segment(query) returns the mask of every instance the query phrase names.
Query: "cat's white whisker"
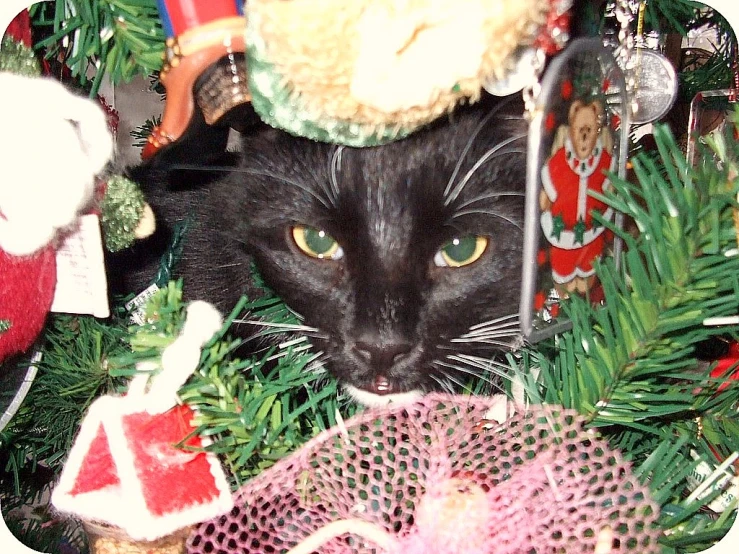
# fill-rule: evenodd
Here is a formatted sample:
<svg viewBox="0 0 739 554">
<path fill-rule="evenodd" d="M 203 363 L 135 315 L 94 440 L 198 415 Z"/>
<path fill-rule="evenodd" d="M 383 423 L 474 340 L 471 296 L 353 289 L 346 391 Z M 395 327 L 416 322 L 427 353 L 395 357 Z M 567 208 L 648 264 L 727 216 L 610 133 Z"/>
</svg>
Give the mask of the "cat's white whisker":
<svg viewBox="0 0 739 554">
<path fill-rule="evenodd" d="M 517 347 L 521 341 L 518 314 L 514 313 L 488 321 L 479 323 L 470 327 L 469 331 L 455 338 L 449 339 L 449 344 L 472 344 L 483 345 L 506 349 L 512 349 Z M 511 341 L 506 341 L 502 339 L 514 339 Z"/>
<path fill-rule="evenodd" d="M 256 320 L 239 319 L 241 320 L 233 320 L 237 323 L 244 323 L 257 326 L 274 328 L 287 331 L 304 332 L 318 332 L 319 329 L 307 325 L 272 322 Z"/>
<path fill-rule="evenodd" d="M 290 347 L 286 348 L 281 348 L 274 354 L 266 359 L 266 361 L 272 361 L 277 360 L 285 356 L 289 352 L 294 354 L 308 351 L 312 348 L 312 344 L 309 343 L 302 346 L 295 348 Z"/>
<path fill-rule="evenodd" d="M 279 349 L 287 349 L 298 344 L 305 343 L 309 338 L 305 336 L 301 336 L 303 337 L 298 337 L 292 340 L 283 342 L 278 344 Z"/>
<path fill-rule="evenodd" d="M 314 374 L 325 374 L 327 371 L 325 365 L 326 360 L 322 359 L 318 359 L 310 363 L 305 366 L 305 371 Z"/>
<path fill-rule="evenodd" d="M 328 359 L 328 355 L 326 355 L 323 351 L 319 351 L 312 357 L 308 360 L 304 368 L 304 370 L 310 373 L 318 374 L 322 374 L 326 373 L 325 363 Z"/>
<path fill-rule="evenodd" d="M 460 336 L 463 337 L 472 337 L 484 335 L 488 333 L 495 333 L 500 332 L 511 333 L 518 332 L 519 327 L 519 323 L 517 321 L 506 324 L 502 324 L 493 326 L 483 327 L 471 330 L 467 333 Z"/>
<path fill-rule="evenodd" d="M 325 207 L 330 209 L 331 203 L 313 190 L 307 185 L 272 172 L 264 171 L 259 171 L 251 169 L 238 168 L 237 171 L 251 175 L 261 176 L 271 178 L 286 184 L 292 185 L 311 196 Z"/>
<path fill-rule="evenodd" d="M 489 210 L 477 209 L 470 209 L 468 210 L 464 210 L 460 212 L 455 212 L 454 217 L 460 217 L 466 215 L 480 214 L 483 215 L 490 215 L 496 217 L 505 221 L 518 229 L 523 233 L 523 229 L 520 223 L 515 221 L 510 218 L 493 211 Z"/>
<path fill-rule="evenodd" d="M 515 340 L 513 343 L 500 340 L 488 339 L 479 339 L 475 340 L 471 340 L 465 341 L 461 340 L 455 341 L 451 341 L 458 344 L 475 343 L 473 344 L 485 345 L 498 348 L 499 349 L 505 349 L 503 350 L 511 349 L 515 343 Z"/>
<path fill-rule="evenodd" d="M 483 327 L 497 325 L 506 322 L 505 325 L 519 325 L 519 313 L 513 313 L 483 322 L 478 323 L 473 325 L 469 327 L 469 330 L 472 331 Z"/>
<path fill-rule="evenodd" d="M 430 377 L 433 381 L 437 383 L 441 389 L 451 394 L 455 394 L 455 391 L 448 381 L 454 381 L 442 368 L 438 368 L 439 373 L 443 376 L 443 380 L 435 375 L 431 374 Z"/>
<path fill-rule="evenodd" d="M 517 326 L 509 328 L 492 328 L 480 329 L 460 336 L 451 340 L 451 342 L 475 342 L 473 341 L 486 338 L 507 337 L 514 336 L 520 332 Z"/>
<path fill-rule="evenodd" d="M 525 193 L 519 192 L 510 191 L 508 192 L 504 192 L 481 195 L 466 201 L 457 206 L 457 210 L 461 210 L 464 208 L 466 208 L 475 203 L 500 197 L 521 197 L 525 198 Z"/>
<path fill-rule="evenodd" d="M 339 195 L 339 188 L 337 175 L 341 170 L 342 157 L 344 149 L 343 144 L 335 148 L 332 153 L 330 168 L 330 183 L 333 192 L 332 197 L 332 201 L 335 202 Z"/>
<path fill-rule="evenodd" d="M 490 119 L 500 111 L 509 101 L 503 101 L 482 118 L 479 124 L 475 128 L 471 134 L 460 155 L 444 191 L 444 195 L 446 198 L 454 183 L 468 152 L 474 143 L 475 140 L 484 127 L 489 123 Z"/>
<path fill-rule="evenodd" d="M 510 367 L 503 363 L 493 359 L 484 358 L 470 355 L 459 354 L 447 356 L 447 359 L 453 362 L 461 363 L 468 367 L 484 370 L 486 372 L 494 374 L 505 378 L 509 378 Z"/>
<path fill-rule="evenodd" d="M 527 137 L 525 133 L 521 134 L 515 135 L 503 141 L 491 148 L 485 153 L 478 160 L 459 183 L 455 185 L 453 189 L 449 193 L 444 195 L 444 205 L 447 206 L 455 200 L 475 173 L 483 164 L 499 155 L 508 154 L 510 151 L 503 151 L 503 149 L 517 141 Z"/>
<path fill-rule="evenodd" d="M 471 384 L 465 385 L 459 379 L 452 376 L 452 373 L 459 373 L 463 375 L 472 377 L 475 381 L 482 382 L 491 387 L 500 389 L 500 384 L 488 376 L 486 372 L 481 372 L 462 365 L 454 364 L 437 360 L 434 363 L 439 371 L 445 378 L 454 383 L 462 390 L 469 390 Z"/>
<path fill-rule="evenodd" d="M 512 336 L 520 332 L 518 325 L 510 327 L 495 327 L 479 329 L 462 335 L 452 340 L 452 342 L 459 340 L 457 339 L 471 340 L 488 337 L 508 336 Z"/>
</svg>

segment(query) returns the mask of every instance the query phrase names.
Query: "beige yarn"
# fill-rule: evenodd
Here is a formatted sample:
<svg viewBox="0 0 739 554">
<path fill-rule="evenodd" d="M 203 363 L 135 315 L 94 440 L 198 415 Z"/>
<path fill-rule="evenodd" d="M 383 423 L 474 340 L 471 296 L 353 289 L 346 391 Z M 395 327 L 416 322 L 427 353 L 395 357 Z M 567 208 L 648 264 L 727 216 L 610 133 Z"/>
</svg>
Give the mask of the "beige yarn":
<svg viewBox="0 0 739 554">
<path fill-rule="evenodd" d="M 377 128 L 398 126 L 410 127 L 430 121 L 450 110 L 462 100 L 477 101 L 483 82 L 491 77 L 503 77 L 513 60 L 512 55 L 518 48 L 532 43 L 546 19 L 551 3 L 547 0 L 407 0 L 250 0 L 247 7 L 251 25 L 255 25 L 262 40 L 267 58 L 284 78 L 283 84 L 307 111 L 321 118 L 325 117 L 364 124 Z M 409 44 L 430 27 L 427 23 L 442 20 L 444 13 L 464 14 L 465 8 L 473 8 L 483 14 L 483 19 L 473 31 L 484 37 L 484 48 L 477 72 L 456 81 L 453 87 L 444 87 L 428 91 L 427 102 L 389 111 L 380 109 L 356 98 L 351 89 L 360 53 L 360 23 L 368 11 L 386 13 L 388 19 L 404 18 L 418 27 L 408 29 Z M 387 30 L 378 29 L 375 39 L 378 45 L 387 39 Z M 453 49 L 455 40 L 468 39 L 460 36 L 444 36 Z M 430 71 L 442 70 L 431 63 Z"/>
</svg>

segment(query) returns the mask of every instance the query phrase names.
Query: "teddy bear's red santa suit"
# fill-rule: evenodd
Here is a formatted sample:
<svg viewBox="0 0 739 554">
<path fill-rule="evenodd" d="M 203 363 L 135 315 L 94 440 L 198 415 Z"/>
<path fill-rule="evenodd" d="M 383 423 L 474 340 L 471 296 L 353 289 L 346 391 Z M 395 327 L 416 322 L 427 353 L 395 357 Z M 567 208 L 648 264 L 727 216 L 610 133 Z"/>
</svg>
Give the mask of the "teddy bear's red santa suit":
<svg viewBox="0 0 739 554">
<path fill-rule="evenodd" d="M 571 138 L 567 136 L 561 148 L 554 153 L 542 170 L 542 185 L 551 203 L 551 207 L 540 215 L 543 233 L 550 244 L 550 263 L 554 282 L 560 286 L 578 278 L 586 278 L 594 275 L 593 262 L 602 254 L 605 244 L 605 229 L 594 220 L 592 213 L 598 210 L 606 219 L 611 217 L 612 209 L 590 195 L 589 191 L 603 193 L 609 182 L 605 172 L 613 168 L 614 157 L 604 149 L 600 137 L 587 158 L 581 159 L 576 155 Z"/>
</svg>

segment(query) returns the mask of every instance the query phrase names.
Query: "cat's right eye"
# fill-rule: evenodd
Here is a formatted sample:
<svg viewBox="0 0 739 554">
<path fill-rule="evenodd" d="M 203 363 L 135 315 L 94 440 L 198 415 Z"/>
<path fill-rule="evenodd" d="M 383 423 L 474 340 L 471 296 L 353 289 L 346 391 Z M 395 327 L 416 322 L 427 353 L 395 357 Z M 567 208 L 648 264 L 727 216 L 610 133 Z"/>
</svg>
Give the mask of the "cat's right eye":
<svg viewBox="0 0 739 554">
<path fill-rule="evenodd" d="M 343 257 L 343 250 L 336 240 L 330 235 L 323 230 L 304 225 L 297 225 L 291 228 L 292 236 L 297 246 L 302 252 L 311 257 L 319 259 L 337 260 Z"/>
</svg>

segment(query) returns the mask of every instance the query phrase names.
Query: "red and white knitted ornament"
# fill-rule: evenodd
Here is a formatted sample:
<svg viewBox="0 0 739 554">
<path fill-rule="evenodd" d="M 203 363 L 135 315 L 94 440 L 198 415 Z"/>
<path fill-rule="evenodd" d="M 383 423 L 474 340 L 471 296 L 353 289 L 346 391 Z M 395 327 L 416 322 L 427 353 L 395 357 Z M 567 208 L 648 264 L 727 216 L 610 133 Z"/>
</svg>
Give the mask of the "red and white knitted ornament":
<svg viewBox="0 0 739 554">
<path fill-rule="evenodd" d="M 67 459 L 59 482 L 52 494 L 52 503 L 57 510 L 88 522 L 103 523 L 119 529 L 134 540 L 152 541 L 198 522 L 214 517 L 230 510 L 233 504 L 229 484 L 216 455 L 203 451 L 206 441 L 193 433 L 194 412 L 187 406 L 177 404 L 177 391 L 199 363 L 201 347 L 221 325 L 220 314 L 211 306 L 201 301 L 189 305 L 187 319 L 181 335 L 162 354 L 162 372 L 153 379 L 149 387 L 146 374 L 133 380 L 127 395 L 122 397 L 104 396 L 94 402 L 85 418 Z"/>
<path fill-rule="evenodd" d="M 584 427 L 584 418 L 558 407 L 539 407 L 498 424 L 488 419 L 494 398 L 460 396 L 430 395 L 411 405 L 371 409 L 315 438 L 299 451 L 253 479 L 240 490 L 231 514 L 204 524 L 189 538 L 189 554 L 279 552 L 336 554 L 340 553 L 515 554 L 536 552 L 599 553 L 616 552 L 659 553 L 657 520 L 659 509 L 618 452 Z"/>
</svg>

